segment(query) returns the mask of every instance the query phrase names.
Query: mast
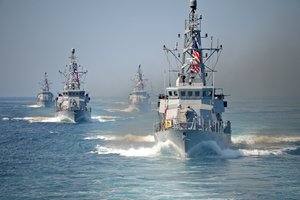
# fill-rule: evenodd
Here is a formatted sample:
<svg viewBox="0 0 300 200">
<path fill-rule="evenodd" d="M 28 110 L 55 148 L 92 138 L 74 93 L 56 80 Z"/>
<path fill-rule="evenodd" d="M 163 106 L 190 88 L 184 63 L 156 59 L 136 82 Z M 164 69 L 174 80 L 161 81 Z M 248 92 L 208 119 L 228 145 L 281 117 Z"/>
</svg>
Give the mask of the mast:
<svg viewBox="0 0 300 200">
<path fill-rule="evenodd" d="M 44 74 L 44 78 L 40 83 L 39 81 L 40 88 L 41 86 L 41 91 L 44 92 L 49 92 L 50 88 L 49 85 L 51 84 L 48 79 L 48 75 L 46 71 Z"/>
<path fill-rule="evenodd" d="M 179 60 L 174 51 L 178 51 L 177 47 L 174 49 L 169 49 L 164 46 L 164 50 L 172 53 L 175 58 L 181 63 L 178 83 L 175 85 L 185 85 L 186 79 L 187 77 L 189 85 L 196 83 L 206 87 L 207 84 L 207 72 L 213 72 L 214 70 L 205 65 L 205 62 L 211 58 L 212 58 L 213 54 L 222 50 L 222 45 L 216 47 L 204 48 L 202 46 L 202 38 L 208 38 L 207 32 L 204 36 L 201 36 L 201 26 L 202 14 L 198 18 L 197 9 L 197 0 L 190 0 L 189 3 L 190 11 L 188 20 L 185 21 L 184 44 L 182 51 L 181 61 Z"/>
<path fill-rule="evenodd" d="M 48 79 L 47 72 L 44 73 L 44 78 L 41 84 L 41 88 L 43 92 L 48 92 L 50 90 L 49 87 L 49 83 Z"/>
<path fill-rule="evenodd" d="M 190 70 L 195 69 L 195 73 L 199 73 L 199 75 L 204 86 L 206 85 L 205 68 L 204 64 L 203 63 L 201 37 L 201 32 L 200 25 L 202 16 L 201 15 L 199 19 L 196 12 L 197 6 L 197 1 L 195 0 L 190 0 L 189 5 L 190 5 L 190 9 L 189 18 L 185 23 L 184 45 L 183 51 L 182 62 L 182 63 L 186 63 L 190 64 L 188 66 Z M 183 66 L 182 69 L 182 74 L 186 73 L 184 72 L 185 68 Z M 188 63 L 187 60 L 189 57 L 190 63 Z"/>
<path fill-rule="evenodd" d="M 143 76 L 141 68 L 141 64 L 139 64 L 137 72 L 135 76 L 135 79 L 134 80 L 136 84 L 135 86 L 135 90 L 138 91 L 143 91 L 145 86 L 144 83 Z"/>
<path fill-rule="evenodd" d="M 69 65 L 66 66 L 66 68 L 65 72 L 58 71 L 64 76 L 65 76 L 66 80 L 65 86 L 65 90 L 80 90 L 80 79 L 82 76 L 83 75 L 87 73 L 87 71 L 79 71 L 79 67 L 81 67 L 82 66 L 78 65 L 76 61 L 75 50 L 76 49 L 72 48 L 70 59 L 70 61 Z"/>
</svg>

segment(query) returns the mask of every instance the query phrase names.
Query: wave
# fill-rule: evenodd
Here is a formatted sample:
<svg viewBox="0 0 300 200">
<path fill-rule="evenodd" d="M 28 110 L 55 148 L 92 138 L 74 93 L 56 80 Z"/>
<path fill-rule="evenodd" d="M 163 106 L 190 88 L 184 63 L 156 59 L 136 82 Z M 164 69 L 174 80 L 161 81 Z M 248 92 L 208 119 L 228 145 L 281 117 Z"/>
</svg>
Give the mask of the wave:
<svg viewBox="0 0 300 200">
<path fill-rule="evenodd" d="M 92 116 L 92 118 L 91 116 L 92 120 L 100 122 L 108 122 L 117 121 L 115 120 L 120 117 L 115 116 Z"/>
<path fill-rule="evenodd" d="M 300 155 L 300 148 L 298 147 L 287 145 L 281 146 L 263 146 L 263 148 L 258 148 L 254 146 L 251 146 L 251 144 L 263 143 L 267 138 L 267 143 L 295 142 L 300 141 L 300 137 L 290 137 L 254 136 L 238 136 L 233 138 L 233 146 L 229 148 L 223 148 L 218 145 L 216 141 L 204 141 L 200 143 L 192 149 L 188 153 L 190 157 L 209 156 L 215 156 L 227 159 L 231 159 L 243 157 L 262 156 L 275 156 L 287 154 L 296 155 Z M 160 142 L 156 143 L 151 147 L 127 148 L 123 148 L 109 147 L 97 145 L 96 150 L 92 153 L 103 154 L 117 154 L 122 156 L 131 157 L 129 156 L 135 157 L 139 156 L 148 157 L 171 155 L 182 158 L 186 158 L 185 153 L 180 148 L 170 141 Z M 113 135 L 102 135 L 84 138 L 87 140 L 94 140 L 117 141 L 144 142 L 156 142 L 153 135 L 140 136 L 128 134 L 126 135 L 117 136 Z M 239 143 L 246 143 L 250 145 L 245 148 L 236 148 L 235 145 Z"/>
<path fill-rule="evenodd" d="M 26 105 L 26 107 L 31 108 L 38 108 L 42 107 L 42 106 L 34 104 L 35 105 Z"/>
<path fill-rule="evenodd" d="M 86 136 L 85 140 L 98 140 L 113 141 L 122 141 L 139 142 L 155 142 L 154 136 L 152 135 L 142 136 L 136 135 L 129 134 L 125 135 L 118 136 L 114 135 L 103 135 L 87 137 Z"/>
<path fill-rule="evenodd" d="M 53 123 L 62 122 L 64 119 L 60 117 L 16 117 L 10 118 L 4 117 L 6 118 L 2 118 L 2 120 L 7 120 L 18 121 L 22 120 L 27 121 L 31 123 L 38 122 L 48 122 Z"/>
<path fill-rule="evenodd" d="M 91 153 L 104 154 L 116 154 L 121 156 L 130 157 L 156 157 L 162 154 L 167 151 L 170 153 L 172 152 L 167 150 L 171 149 L 169 148 L 171 147 L 175 147 L 173 143 L 169 141 L 165 141 L 167 142 L 159 142 L 155 145 L 151 147 L 144 147 L 134 148 L 124 149 L 120 148 L 108 147 L 98 145 L 94 148 L 97 150 L 91 152 Z"/>
<path fill-rule="evenodd" d="M 281 143 L 286 142 L 284 143 L 291 142 L 298 142 L 300 141 L 300 137 L 294 136 L 276 137 L 272 136 L 260 135 L 246 135 L 244 136 L 233 136 L 232 138 L 232 142 L 235 144 L 253 145 L 262 144 L 272 144 Z"/>
<path fill-rule="evenodd" d="M 3 117 L 2 120 L 4 121 L 6 121 L 11 120 L 7 117 Z"/>
<path fill-rule="evenodd" d="M 241 149 L 239 150 L 242 156 L 263 156 L 276 155 L 280 155 L 286 152 L 287 149 L 283 148 L 281 149 L 271 149 L 267 150 L 261 149 Z"/>
<path fill-rule="evenodd" d="M 286 153 L 294 155 L 300 155 L 300 148 L 292 148 L 272 149 L 268 150 L 258 149 L 231 149 L 229 148 L 223 149 L 214 141 L 208 141 L 201 144 L 191 152 L 190 157 L 195 158 L 200 157 L 214 156 L 218 156 L 225 159 L 233 159 L 242 157 L 261 156 L 276 156 L 281 155 Z M 98 145 L 94 148 L 97 150 L 91 152 L 91 153 L 104 154 L 117 154 L 121 156 L 132 157 L 152 157 L 168 155 L 172 155 L 178 158 L 186 158 L 185 153 L 178 147 L 170 141 L 160 142 L 151 147 L 128 148 L 128 149 L 123 148 L 109 147 Z"/>
<path fill-rule="evenodd" d="M 168 140 L 164 142 L 159 142 L 154 145 L 155 146 L 149 147 L 130 148 L 124 149 L 126 148 L 109 147 L 98 145 L 94 148 L 97 150 L 91 152 L 91 153 L 104 154 L 117 154 L 121 156 L 132 157 L 146 157 L 167 156 L 171 155 L 177 158 L 185 159 L 186 155 L 184 151 L 172 142 Z M 224 158 L 235 158 L 239 157 L 244 156 L 239 150 L 227 149 L 221 149 L 214 140 L 200 143 L 194 150 L 194 153 L 190 154 L 192 158 L 200 155 L 199 152 L 201 152 L 201 156 L 205 156 L 212 155 L 210 151 L 204 151 L 204 147 L 213 151 L 213 155 L 218 155 Z M 104 138 L 100 136 L 96 138 L 91 138 L 89 137 L 84 139 L 114 139 L 116 138 L 106 137 Z M 144 139 L 151 141 L 155 139 L 145 135 Z"/>
<path fill-rule="evenodd" d="M 111 112 L 130 112 L 139 111 L 139 109 L 137 107 L 133 106 L 129 105 L 131 106 L 126 107 L 128 108 L 122 109 L 105 109 L 106 111 Z"/>
<path fill-rule="evenodd" d="M 192 157 L 196 157 L 200 155 L 202 156 L 213 155 L 217 155 L 222 157 L 223 158 L 236 158 L 240 157 L 257 156 L 262 156 L 281 155 L 287 153 L 293 154 L 292 153 L 296 154 L 300 152 L 299 148 L 292 147 L 265 149 L 234 149 L 226 148 L 224 149 L 219 146 L 215 141 L 204 141 L 206 142 L 202 142 L 192 149 L 190 153 L 191 153 Z"/>
<path fill-rule="evenodd" d="M 298 145 L 299 147 L 300 137 L 298 136 L 278 136 L 256 135 L 245 135 L 243 136 L 234 136 L 232 137 L 232 141 L 234 146 L 239 147 L 239 152 L 240 152 L 242 156 L 266 156 L 287 154 L 298 155 L 300 151 Z"/>
<path fill-rule="evenodd" d="M 35 117 L 11 117 L 13 118 L 3 117 L 2 120 L 5 121 L 11 120 L 14 121 L 18 121 L 22 120 L 27 121 L 31 123 L 38 122 L 48 122 L 52 123 L 65 122 L 70 122 L 64 116 L 50 117 L 46 117 L 39 116 Z M 115 121 L 115 120 L 120 117 L 112 116 L 92 116 L 91 118 L 96 121 L 103 122 Z"/>
<path fill-rule="evenodd" d="M 243 156 L 239 150 L 237 150 L 226 148 L 224 149 L 219 146 L 216 142 L 217 141 L 203 141 L 191 149 L 188 153 L 191 157 L 207 156 L 214 155 L 220 156 L 223 158 L 235 158 Z"/>
</svg>

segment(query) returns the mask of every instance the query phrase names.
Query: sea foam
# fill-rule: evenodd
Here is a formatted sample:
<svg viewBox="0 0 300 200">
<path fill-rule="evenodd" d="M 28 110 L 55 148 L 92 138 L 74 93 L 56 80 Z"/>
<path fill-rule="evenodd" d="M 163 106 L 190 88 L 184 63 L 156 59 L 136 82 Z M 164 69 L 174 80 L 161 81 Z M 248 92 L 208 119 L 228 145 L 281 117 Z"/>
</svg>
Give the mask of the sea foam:
<svg viewBox="0 0 300 200">
<path fill-rule="evenodd" d="M 218 145 L 216 141 L 202 141 L 187 153 L 191 156 L 189 157 L 210 156 L 218 156 L 222 158 L 229 159 L 242 157 L 255 156 L 261 156 L 280 155 L 296 148 L 294 147 L 272 147 L 261 149 L 250 145 L 245 148 L 235 148 L 234 146 L 229 148 L 223 148 Z M 133 147 L 129 148 L 109 147 L 101 145 L 97 145 L 96 150 L 92 153 L 105 154 L 117 154 L 123 156 L 133 157 L 138 156 L 151 157 L 163 155 L 170 154 L 184 158 L 186 155 L 180 148 L 170 141 L 160 142 L 156 143 L 151 147 Z M 119 141 L 130 142 L 149 142 L 154 144 L 155 140 L 153 135 L 140 136 L 137 135 L 127 134 L 125 135 L 102 135 L 87 137 L 84 139 L 89 140 Z M 247 143 L 249 144 L 256 144 L 253 141 L 261 141 L 263 137 L 258 138 L 254 139 L 254 136 L 248 137 L 236 137 L 232 140 L 234 144 L 246 141 L 252 141 Z M 278 138 L 272 137 L 268 137 L 268 139 L 274 139 L 270 141 L 277 142 L 282 142 L 299 141 L 300 138 L 296 137 Z M 248 140 L 249 137 L 253 140 Z"/>
<path fill-rule="evenodd" d="M 128 112 L 126 113 L 131 112 L 138 111 L 140 110 L 136 107 L 131 105 L 126 108 L 122 109 L 106 109 L 106 111 L 111 112 Z"/>
<path fill-rule="evenodd" d="M 280 136 L 280 137 L 261 135 L 244 135 L 242 136 L 233 136 L 232 138 L 232 142 L 235 144 L 244 144 L 248 145 L 265 144 L 273 144 L 285 142 L 296 142 L 300 141 L 300 137 L 292 136 Z"/>
<path fill-rule="evenodd" d="M 116 119 L 120 118 L 116 116 L 93 116 L 91 117 L 93 121 L 102 122 L 109 122 L 116 121 Z"/>
<path fill-rule="evenodd" d="M 17 121 L 22 120 L 27 121 L 31 123 L 40 122 L 48 123 L 52 123 L 63 122 L 64 119 L 60 117 L 22 117 L 24 118 L 18 117 L 13 117 L 15 118 L 11 118 L 11 120 L 15 120 Z"/>
<path fill-rule="evenodd" d="M 164 142 L 159 142 L 154 145 L 155 146 L 149 147 L 123 148 L 113 147 L 109 147 L 98 145 L 95 147 L 95 151 L 90 152 L 92 153 L 103 154 L 117 154 L 121 156 L 130 157 L 154 157 L 168 153 L 168 154 L 172 153 L 172 154 L 176 153 L 175 155 L 177 156 L 184 157 L 184 153 L 179 151 L 181 150 L 179 149 L 178 149 L 174 151 L 170 151 L 171 148 L 172 150 L 177 147 L 172 143 L 173 142 L 168 141 Z"/>
<path fill-rule="evenodd" d="M 38 105 L 34 104 L 35 105 L 26 105 L 26 107 L 31 108 L 40 108 L 42 106 Z"/>
<path fill-rule="evenodd" d="M 88 137 L 84 138 L 87 140 L 97 140 L 114 141 L 121 141 L 138 142 L 155 142 L 154 136 L 152 135 L 141 136 L 139 135 L 125 134 L 127 135 L 100 135 Z"/>
</svg>

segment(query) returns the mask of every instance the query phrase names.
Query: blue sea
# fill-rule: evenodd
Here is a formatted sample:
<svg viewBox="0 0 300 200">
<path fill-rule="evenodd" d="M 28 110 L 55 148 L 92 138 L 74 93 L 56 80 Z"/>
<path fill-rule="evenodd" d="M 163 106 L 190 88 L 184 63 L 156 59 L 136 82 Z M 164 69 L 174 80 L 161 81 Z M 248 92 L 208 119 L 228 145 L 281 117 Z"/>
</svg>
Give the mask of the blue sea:
<svg viewBox="0 0 300 200">
<path fill-rule="evenodd" d="M 291 97 L 287 98 L 229 99 L 229 106 L 223 117 L 232 122 L 232 147 L 228 149 L 222 149 L 214 142 L 205 144 L 211 150 L 193 158 L 182 158 L 177 150 L 168 143 L 155 143 L 153 135 L 153 124 L 157 119 L 154 102 L 152 111 L 145 113 L 135 112 L 129 108 L 127 100 L 123 98 L 92 98 L 92 122 L 75 124 L 61 122 L 55 115 L 54 108 L 41 108 L 35 105 L 35 98 L 0 98 L 0 199 L 7 200 L 16 199 L 93 199 L 190 199 L 300 199 L 300 98 Z"/>
</svg>

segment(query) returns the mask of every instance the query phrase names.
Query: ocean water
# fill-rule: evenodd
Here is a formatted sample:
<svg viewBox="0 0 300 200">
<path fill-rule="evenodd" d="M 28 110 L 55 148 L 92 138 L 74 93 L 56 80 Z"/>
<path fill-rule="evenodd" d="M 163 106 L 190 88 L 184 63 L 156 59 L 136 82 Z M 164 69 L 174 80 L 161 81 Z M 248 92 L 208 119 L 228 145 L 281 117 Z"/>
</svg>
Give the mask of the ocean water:
<svg viewBox="0 0 300 200">
<path fill-rule="evenodd" d="M 300 98 L 291 98 L 229 99 L 229 107 L 223 117 L 231 121 L 233 130 L 232 136 L 233 146 L 229 149 L 221 149 L 215 142 L 207 142 L 203 144 L 209 150 L 196 157 L 187 159 L 182 157 L 180 152 L 170 142 L 155 144 L 153 136 L 153 123 L 158 119 L 155 110 L 145 113 L 140 113 L 127 106 L 127 99 L 117 98 L 92 98 L 92 122 L 78 124 L 64 123 L 54 116 L 54 108 L 41 108 L 35 105 L 34 98 L 0 98 L 0 199 L 152 199 L 300 199 Z"/>
</svg>

